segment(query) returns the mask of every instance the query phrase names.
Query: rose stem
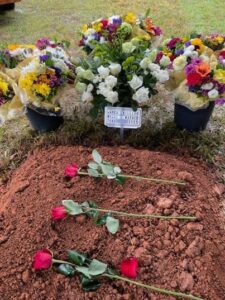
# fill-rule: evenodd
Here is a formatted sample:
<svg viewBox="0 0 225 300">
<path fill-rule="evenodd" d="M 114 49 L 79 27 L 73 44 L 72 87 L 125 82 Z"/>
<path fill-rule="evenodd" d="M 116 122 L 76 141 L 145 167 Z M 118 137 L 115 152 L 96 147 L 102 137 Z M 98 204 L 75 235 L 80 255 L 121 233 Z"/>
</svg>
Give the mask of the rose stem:
<svg viewBox="0 0 225 300">
<path fill-rule="evenodd" d="M 167 220 L 170 219 L 187 220 L 193 220 L 193 221 L 197 219 L 196 217 L 190 216 L 176 216 L 178 217 L 172 216 L 163 216 L 159 215 L 141 214 L 135 214 L 123 212 L 116 211 L 103 209 L 94 208 L 82 207 L 86 210 L 91 211 L 96 211 L 110 213 L 125 216 L 131 217 L 144 218 L 152 218 L 163 219 Z"/>
<path fill-rule="evenodd" d="M 139 180 L 146 180 L 158 183 L 170 184 L 183 185 L 187 185 L 185 184 L 187 183 L 183 182 L 168 180 L 160 179 L 144 177 L 131 175 L 121 174 L 117 174 L 120 176 L 125 178 L 129 178 Z M 78 175 L 89 176 L 91 176 L 86 172 L 82 172 L 78 171 Z M 101 174 L 100 175 L 99 177 L 103 177 L 105 175 Z"/>
<path fill-rule="evenodd" d="M 126 278 L 116 275 L 105 274 L 104 276 L 108 277 L 112 279 L 116 279 L 124 281 L 135 285 L 138 286 L 154 291 L 155 291 L 159 293 L 176 296 L 177 297 L 181 297 L 194 300 L 203 300 L 202 298 L 196 297 L 195 296 L 182 293 L 179 292 L 171 291 L 163 289 L 148 285 L 144 284 L 143 283 L 134 281 L 127 278 Z"/>
</svg>

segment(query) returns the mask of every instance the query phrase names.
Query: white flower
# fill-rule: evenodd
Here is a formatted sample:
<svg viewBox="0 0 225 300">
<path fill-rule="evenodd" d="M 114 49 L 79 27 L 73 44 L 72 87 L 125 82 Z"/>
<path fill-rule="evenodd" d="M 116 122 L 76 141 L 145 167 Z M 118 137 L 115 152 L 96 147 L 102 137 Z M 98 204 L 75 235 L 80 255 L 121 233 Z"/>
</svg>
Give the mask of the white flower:
<svg viewBox="0 0 225 300">
<path fill-rule="evenodd" d="M 106 41 L 104 37 L 101 37 L 100 40 L 100 44 L 104 44 Z"/>
<path fill-rule="evenodd" d="M 145 70 L 145 68 L 146 70 L 151 62 L 152 61 L 148 58 L 146 57 L 143 59 L 142 60 L 140 63 L 141 68 Z"/>
<path fill-rule="evenodd" d="M 85 70 L 84 68 L 83 70 L 83 68 L 79 66 L 79 67 L 76 68 L 76 73 L 78 78 L 83 78 L 83 77 Z"/>
<path fill-rule="evenodd" d="M 54 67 L 59 68 L 62 72 L 63 74 L 67 74 L 69 72 L 69 68 L 65 63 L 63 60 L 59 59 L 53 59 L 54 63 Z"/>
<path fill-rule="evenodd" d="M 156 60 L 157 54 L 157 49 L 153 49 L 155 50 L 150 50 L 152 51 L 148 52 L 147 57 L 148 58 L 153 62 Z"/>
<path fill-rule="evenodd" d="M 134 94 L 132 98 L 134 99 L 132 100 L 134 100 L 141 104 L 147 102 L 149 99 L 149 89 L 144 87 L 143 87 L 139 89 L 138 89 L 135 94 Z"/>
<path fill-rule="evenodd" d="M 31 72 L 35 72 L 39 74 L 40 74 L 44 73 L 46 68 L 44 64 L 40 64 L 39 59 L 40 58 L 35 58 L 35 59 L 31 61 L 28 65 L 22 68 L 21 73 L 22 75 L 23 73 L 23 75 Z"/>
<path fill-rule="evenodd" d="M 85 36 L 93 36 L 96 32 L 94 29 L 90 28 L 85 32 Z"/>
<path fill-rule="evenodd" d="M 206 55 L 203 54 L 198 57 L 203 60 L 203 61 L 208 63 L 210 60 L 210 58 Z"/>
<path fill-rule="evenodd" d="M 83 78 L 87 80 L 92 81 L 95 77 L 95 76 L 92 72 L 91 70 L 85 70 L 85 72 L 83 74 Z"/>
<path fill-rule="evenodd" d="M 154 63 L 150 63 L 149 66 L 148 66 L 151 71 L 159 71 L 160 70 L 160 66 Z"/>
<path fill-rule="evenodd" d="M 184 55 L 180 55 L 182 56 L 178 56 L 173 62 L 173 69 L 176 71 L 180 71 L 184 69 L 187 64 L 187 57 Z"/>
<path fill-rule="evenodd" d="M 82 95 L 82 101 L 85 102 L 91 102 L 93 99 L 93 95 L 89 92 L 84 92 Z"/>
<path fill-rule="evenodd" d="M 109 68 L 102 66 L 101 66 L 97 69 L 100 76 L 100 77 L 104 79 L 105 78 L 108 76 L 109 76 L 110 72 Z"/>
<path fill-rule="evenodd" d="M 208 92 L 208 96 L 210 99 L 214 99 L 218 98 L 219 93 L 218 92 L 216 89 L 214 89 Z"/>
<path fill-rule="evenodd" d="M 110 71 L 112 75 L 116 76 L 121 72 L 121 68 L 122 69 L 120 64 L 115 63 L 111 63 L 109 67 Z"/>
<path fill-rule="evenodd" d="M 134 75 L 131 81 L 128 81 L 128 82 L 130 86 L 133 90 L 137 90 L 139 88 L 143 85 L 143 77 L 139 76 L 139 77 L 136 75 Z"/>
<path fill-rule="evenodd" d="M 94 87 L 92 84 L 90 84 L 87 86 L 87 90 L 86 91 L 90 93 L 93 91 Z"/>
<path fill-rule="evenodd" d="M 114 19 L 119 20 L 122 18 L 118 15 L 114 15 L 110 17 L 109 18 L 109 23 L 113 23 L 113 21 Z"/>
<path fill-rule="evenodd" d="M 115 76 L 109 75 L 110 76 L 106 77 L 105 82 L 106 85 L 112 89 L 113 88 L 117 85 L 117 78 Z"/>
<path fill-rule="evenodd" d="M 136 48 L 136 46 L 135 46 L 130 42 L 125 42 L 124 44 L 123 42 L 122 48 L 122 52 L 128 54 L 132 53 Z"/>
<path fill-rule="evenodd" d="M 75 87 L 75 88 L 78 92 L 82 93 L 86 91 L 87 85 L 85 83 L 79 82 L 78 82 Z"/>
<path fill-rule="evenodd" d="M 112 104 L 116 104 L 114 103 L 118 102 L 118 92 L 114 91 L 110 91 L 107 93 L 106 100 Z"/>
<path fill-rule="evenodd" d="M 94 82 L 95 84 L 101 82 L 102 80 L 102 78 L 98 75 L 96 75 L 93 80 L 93 84 Z"/>
<path fill-rule="evenodd" d="M 105 83 L 103 82 L 101 82 L 98 87 L 97 94 L 100 94 L 104 96 L 105 98 L 110 90 L 111 92 L 111 89 L 107 87 Z"/>
<path fill-rule="evenodd" d="M 205 84 L 201 86 L 201 89 L 204 90 L 212 90 L 213 86 L 214 86 L 213 83 L 207 83 L 209 84 Z"/>
<path fill-rule="evenodd" d="M 159 70 L 161 71 L 156 71 L 152 72 L 152 74 L 160 83 L 164 83 L 169 80 L 169 74 L 167 70 Z"/>
<path fill-rule="evenodd" d="M 159 62 L 161 67 L 168 67 L 166 66 L 170 65 L 171 62 L 169 57 L 165 55 L 164 54 L 160 60 L 160 62 Z"/>
</svg>

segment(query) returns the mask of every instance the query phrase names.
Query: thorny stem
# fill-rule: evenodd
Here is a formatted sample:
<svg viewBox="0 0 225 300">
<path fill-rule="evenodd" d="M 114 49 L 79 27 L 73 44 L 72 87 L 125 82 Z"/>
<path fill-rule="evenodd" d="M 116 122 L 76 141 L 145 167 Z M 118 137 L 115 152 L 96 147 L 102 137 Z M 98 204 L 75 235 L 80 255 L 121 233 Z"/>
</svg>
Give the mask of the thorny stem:
<svg viewBox="0 0 225 300">
<path fill-rule="evenodd" d="M 116 279 L 130 283 L 135 285 L 138 286 L 154 291 L 163 294 L 172 295 L 176 297 L 180 297 L 195 300 L 203 300 L 202 298 L 196 297 L 190 294 L 186 294 L 178 292 L 166 290 L 161 288 L 158 288 L 154 286 L 144 284 L 140 282 L 137 282 L 121 276 L 108 274 L 104 274 L 104 276 L 105 276 L 112 279 Z"/>
<path fill-rule="evenodd" d="M 155 178 L 145 177 L 131 175 L 121 174 L 117 174 L 120 176 L 125 178 L 129 178 L 139 180 L 145 180 L 154 182 L 159 183 L 169 184 L 182 185 L 186 185 L 186 183 L 184 182 L 171 180 L 159 179 Z M 91 176 L 86 172 L 84 172 L 78 171 L 78 175 L 89 176 Z M 101 174 L 100 175 L 99 177 L 103 177 L 105 175 Z"/>
<path fill-rule="evenodd" d="M 192 216 L 163 216 L 159 215 L 143 214 L 136 214 L 123 212 L 110 210 L 94 208 L 90 208 L 86 207 L 83 206 L 84 209 L 90 211 L 96 211 L 110 213 L 117 215 L 132 217 L 143 218 L 152 218 L 168 220 L 172 219 L 183 220 L 190 220 L 194 221 L 198 219 L 197 218 Z"/>
</svg>

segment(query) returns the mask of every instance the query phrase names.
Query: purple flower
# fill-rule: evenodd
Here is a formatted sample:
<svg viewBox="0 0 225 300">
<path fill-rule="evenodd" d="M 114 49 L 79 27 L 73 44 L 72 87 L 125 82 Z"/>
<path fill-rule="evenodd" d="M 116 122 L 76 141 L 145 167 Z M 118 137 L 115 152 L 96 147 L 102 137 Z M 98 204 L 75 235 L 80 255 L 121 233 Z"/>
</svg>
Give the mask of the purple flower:
<svg viewBox="0 0 225 300">
<path fill-rule="evenodd" d="M 185 41 L 185 46 L 188 47 L 192 44 L 190 43 L 192 42 L 188 41 L 186 43 Z"/>
<path fill-rule="evenodd" d="M 162 33 L 162 29 L 160 27 L 156 26 L 154 26 L 153 29 L 154 31 L 156 36 L 160 36 Z"/>
<path fill-rule="evenodd" d="M 115 17 L 115 19 L 114 17 L 112 21 L 113 23 L 113 24 L 117 26 L 117 27 L 121 25 L 122 24 L 122 20 L 121 17 Z"/>
<path fill-rule="evenodd" d="M 5 99 L 1 97 L 0 98 L 0 106 L 4 104 L 5 103 Z"/>
<path fill-rule="evenodd" d="M 50 55 L 45 54 L 47 55 L 42 55 L 38 58 L 40 58 L 40 62 L 44 62 L 50 58 Z"/>
<path fill-rule="evenodd" d="M 179 50 L 175 50 L 175 55 L 178 56 L 182 55 L 184 52 L 184 50 L 182 49 L 177 49 Z"/>
<path fill-rule="evenodd" d="M 175 48 L 177 43 L 181 43 L 183 41 L 179 38 L 173 38 L 167 43 L 167 47 L 170 49 L 171 49 Z"/>
<path fill-rule="evenodd" d="M 225 98 L 220 98 L 222 99 L 218 99 L 215 101 L 216 105 L 220 105 L 220 106 L 225 104 Z"/>
<path fill-rule="evenodd" d="M 50 40 L 47 38 L 42 38 L 38 40 L 37 41 L 35 44 L 38 49 L 42 50 L 48 48 L 46 47 L 51 45 L 51 44 Z"/>
</svg>

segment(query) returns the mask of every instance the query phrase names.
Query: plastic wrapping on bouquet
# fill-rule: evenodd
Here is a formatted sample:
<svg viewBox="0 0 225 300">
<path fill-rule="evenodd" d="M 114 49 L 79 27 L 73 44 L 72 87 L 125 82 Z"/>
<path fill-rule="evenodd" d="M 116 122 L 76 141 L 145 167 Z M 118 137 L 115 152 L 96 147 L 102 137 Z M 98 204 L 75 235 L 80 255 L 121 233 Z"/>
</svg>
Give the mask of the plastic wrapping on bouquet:
<svg viewBox="0 0 225 300">
<path fill-rule="evenodd" d="M 205 130 L 213 111 L 215 104 L 214 102 L 211 102 L 207 108 L 196 110 L 198 111 L 193 111 L 182 105 L 176 103 L 175 106 L 174 119 L 175 123 L 179 129 L 184 129 L 190 132 L 197 132 Z"/>
</svg>

